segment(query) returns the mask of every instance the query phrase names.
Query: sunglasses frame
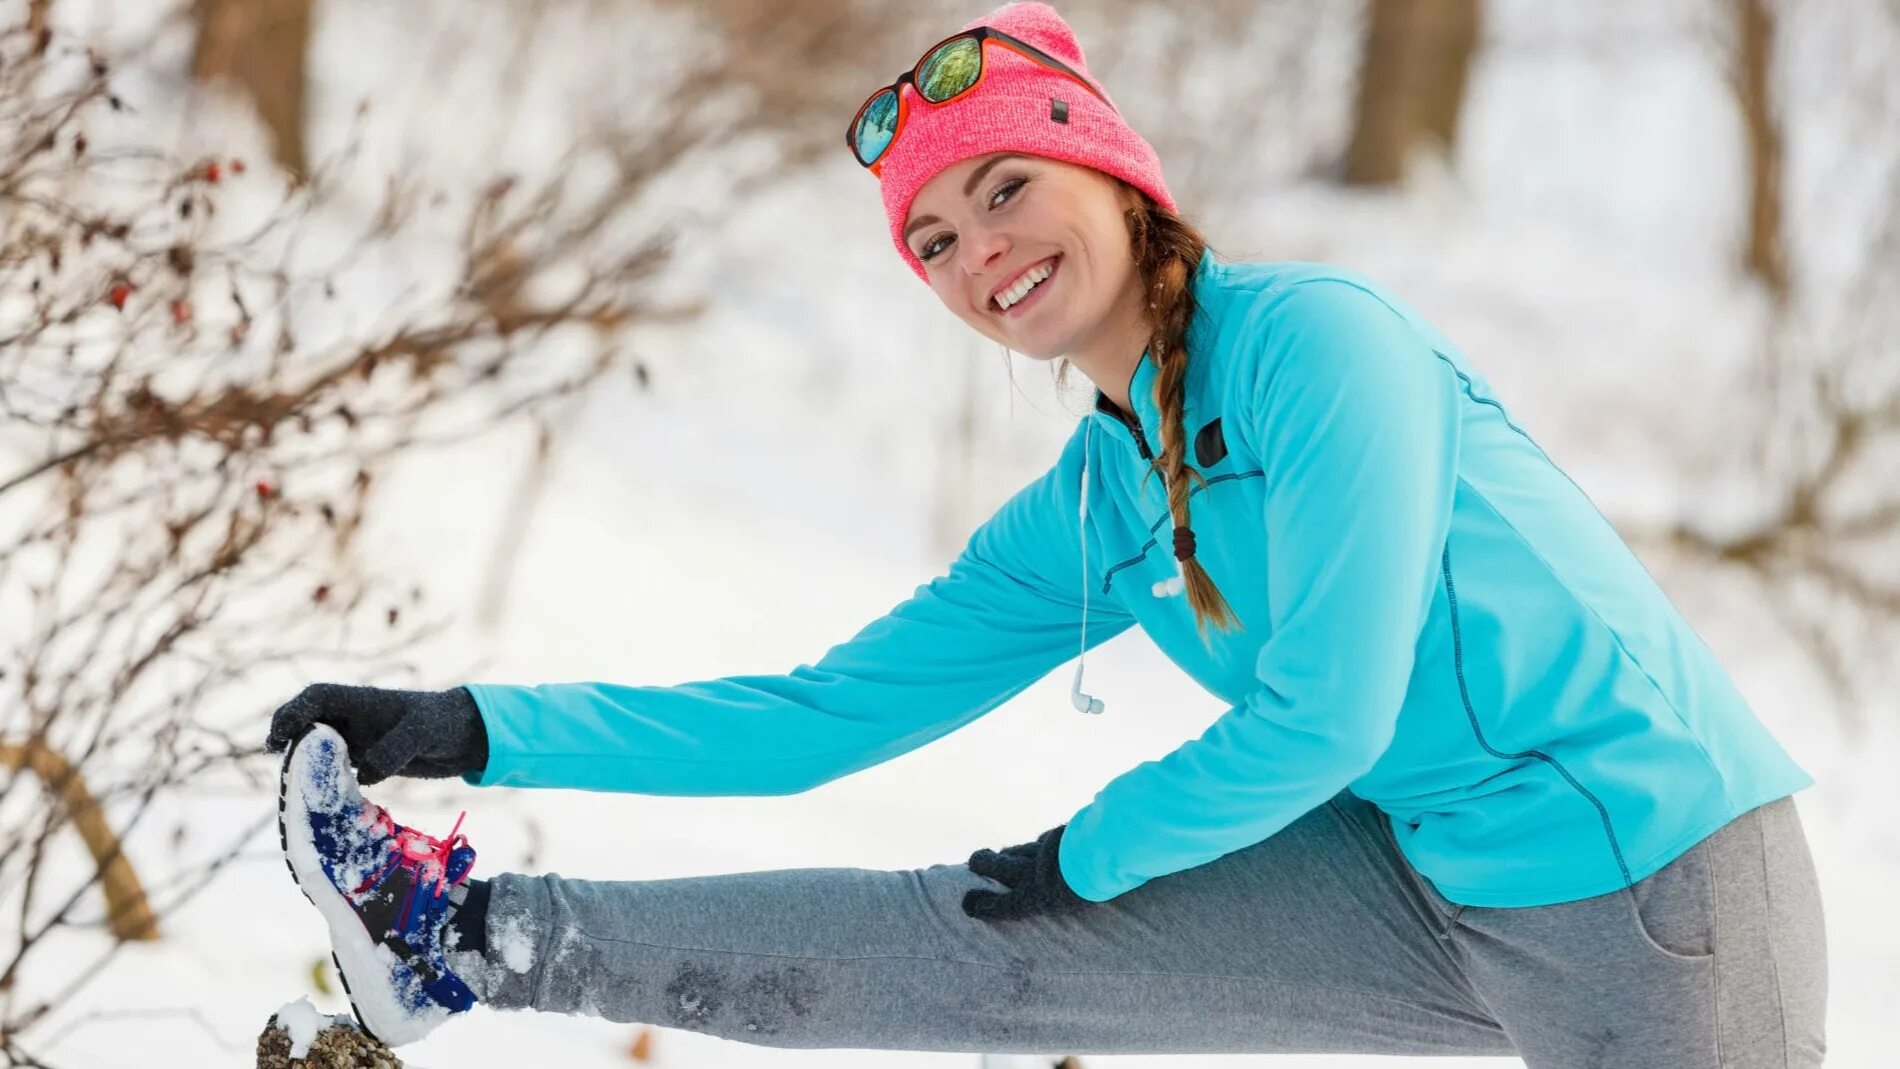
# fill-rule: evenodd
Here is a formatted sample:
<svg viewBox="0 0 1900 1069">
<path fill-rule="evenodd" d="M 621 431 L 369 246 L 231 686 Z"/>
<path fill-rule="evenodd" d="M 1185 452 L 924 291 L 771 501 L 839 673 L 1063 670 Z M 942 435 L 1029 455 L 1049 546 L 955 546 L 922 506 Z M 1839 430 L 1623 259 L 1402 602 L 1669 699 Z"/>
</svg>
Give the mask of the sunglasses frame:
<svg viewBox="0 0 1900 1069">
<path fill-rule="evenodd" d="M 983 48 L 992 41 L 1076 81 L 1114 110 L 1114 106 L 1102 91 L 1065 63 L 1028 43 L 991 27 L 978 27 L 950 35 L 925 50 L 915 64 L 893 81 L 871 93 L 854 113 L 845 133 L 847 147 L 862 166 L 881 179 L 882 160 L 901 134 L 910 106 L 902 87 L 910 83 L 915 97 L 934 107 L 948 105 L 981 86 L 990 69 Z M 974 38 L 978 45 L 978 73 L 971 85 L 942 101 L 930 102 L 917 87 L 917 76 L 923 64 L 948 44 L 965 37 Z M 897 101 L 897 117 L 890 137 L 875 159 L 867 163 L 859 153 L 856 134 L 867 110 L 886 92 L 894 93 Z"/>
</svg>

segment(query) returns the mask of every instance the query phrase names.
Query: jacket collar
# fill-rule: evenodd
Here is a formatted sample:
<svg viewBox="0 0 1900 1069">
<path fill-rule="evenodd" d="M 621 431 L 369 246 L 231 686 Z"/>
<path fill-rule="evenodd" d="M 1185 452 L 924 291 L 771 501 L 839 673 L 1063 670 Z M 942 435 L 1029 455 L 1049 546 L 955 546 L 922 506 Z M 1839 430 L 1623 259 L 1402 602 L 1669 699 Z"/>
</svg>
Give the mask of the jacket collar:
<svg viewBox="0 0 1900 1069">
<path fill-rule="evenodd" d="M 1130 448 L 1144 449 L 1152 455 L 1159 447 L 1159 413 L 1153 401 L 1153 385 L 1158 369 L 1149 352 L 1144 350 L 1129 380 L 1127 391 L 1134 421 L 1139 424 L 1142 434 L 1139 445 L 1134 431 L 1123 415 L 1098 387 L 1094 392 L 1094 405 L 1089 417 L 1098 421 L 1098 430 L 1106 432 Z"/>
<path fill-rule="evenodd" d="M 1088 417 L 1097 421 L 1097 430 L 1109 434 L 1129 448 L 1145 452 L 1151 456 L 1159 452 L 1160 444 L 1160 413 L 1153 399 L 1153 387 L 1158 368 L 1149 351 L 1144 350 L 1129 380 L 1127 392 L 1133 417 L 1140 425 L 1143 440 L 1138 443 L 1135 432 L 1116 411 L 1116 407 L 1099 388 L 1094 391 L 1092 409 Z M 1207 309 L 1207 288 L 1219 268 L 1213 252 L 1203 253 L 1191 281 L 1204 316 Z M 1196 365 L 1189 363 L 1189 396 L 1184 403 L 1184 416 L 1191 416 L 1193 384 L 1198 378 Z M 1191 328 L 1190 337 L 1199 333 Z"/>
</svg>

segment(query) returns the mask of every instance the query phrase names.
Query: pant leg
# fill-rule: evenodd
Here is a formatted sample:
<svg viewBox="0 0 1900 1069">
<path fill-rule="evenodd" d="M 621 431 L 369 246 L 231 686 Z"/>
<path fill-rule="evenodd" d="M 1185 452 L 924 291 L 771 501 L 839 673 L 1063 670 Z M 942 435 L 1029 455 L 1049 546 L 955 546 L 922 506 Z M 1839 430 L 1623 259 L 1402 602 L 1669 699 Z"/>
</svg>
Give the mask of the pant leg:
<svg viewBox="0 0 1900 1069">
<path fill-rule="evenodd" d="M 1745 812 L 1646 879 L 1612 893 L 1549 906 L 1508 908 L 1454 906 L 1453 943 L 1482 1000 L 1518 1045 L 1530 1069 L 1569 1067 L 1804 1067 L 1821 1065 L 1826 995 L 1826 948 L 1817 876 L 1792 795 Z"/>
<path fill-rule="evenodd" d="M 807 868 L 648 881 L 603 882 L 505 874 L 493 878 L 486 961 L 450 959 L 481 999 L 496 1008 L 529 1008 L 690 1029 L 766 1046 L 1023 1053 L 1314 1052 L 1445 1055 L 1513 1054 L 1506 1034 L 1481 1008 L 1441 940 L 1445 920 L 1420 892 L 1420 880 L 1372 822 L 1378 811 L 1344 791 L 1267 840 L 1190 870 L 1164 877 L 1075 915 L 990 922 L 966 917 L 960 899 L 969 888 L 1001 889 L 960 862 L 910 870 Z"/>
</svg>

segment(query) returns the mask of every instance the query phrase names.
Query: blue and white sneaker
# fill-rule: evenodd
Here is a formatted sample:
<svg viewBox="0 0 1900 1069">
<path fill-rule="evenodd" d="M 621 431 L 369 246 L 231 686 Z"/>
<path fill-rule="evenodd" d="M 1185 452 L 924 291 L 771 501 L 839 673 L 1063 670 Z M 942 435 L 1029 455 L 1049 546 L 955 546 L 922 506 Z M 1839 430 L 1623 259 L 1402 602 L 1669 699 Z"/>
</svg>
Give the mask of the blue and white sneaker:
<svg viewBox="0 0 1900 1069">
<path fill-rule="evenodd" d="M 343 738 L 331 727 L 316 723 L 288 747 L 280 783 L 279 828 L 287 866 L 305 896 L 315 905 L 329 926 L 335 962 L 362 1030 L 392 1047 L 418 1040 L 451 1016 L 468 1011 L 476 1001 L 472 992 L 447 966 L 442 927 L 453 905 L 447 891 L 467 879 L 477 854 L 460 833 L 461 817 L 446 839 L 438 839 L 394 822 L 383 807 L 367 801 L 360 793 Z"/>
</svg>

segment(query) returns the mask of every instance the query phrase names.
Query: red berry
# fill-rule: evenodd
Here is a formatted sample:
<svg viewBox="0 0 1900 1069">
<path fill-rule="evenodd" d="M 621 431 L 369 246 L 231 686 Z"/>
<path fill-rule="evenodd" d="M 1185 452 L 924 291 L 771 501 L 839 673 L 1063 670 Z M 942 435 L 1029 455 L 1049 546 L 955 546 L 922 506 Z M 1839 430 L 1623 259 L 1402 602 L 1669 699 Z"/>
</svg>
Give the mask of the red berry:
<svg viewBox="0 0 1900 1069">
<path fill-rule="evenodd" d="M 129 283 L 121 281 L 113 284 L 109 292 L 109 299 L 116 309 L 123 309 L 133 288 Z"/>
<path fill-rule="evenodd" d="M 268 499 L 275 493 L 275 489 L 266 480 L 259 480 L 255 485 L 255 491 L 260 498 Z"/>
<path fill-rule="evenodd" d="M 189 321 L 192 315 L 192 305 L 186 300 L 181 298 L 173 301 L 171 305 L 171 312 L 174 322 L 181 325 Z"/>
<path fill-rule="evenodd" d="M 222 170 L 221 165 L 216 162 L 211 162 L 206 165 L 204 173 L 206 180 L 214 184 L 220 181 L 222 174 Z"/>
</svg>

